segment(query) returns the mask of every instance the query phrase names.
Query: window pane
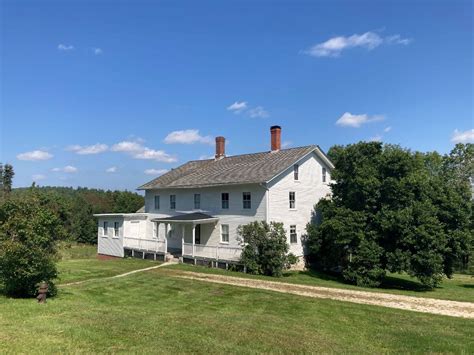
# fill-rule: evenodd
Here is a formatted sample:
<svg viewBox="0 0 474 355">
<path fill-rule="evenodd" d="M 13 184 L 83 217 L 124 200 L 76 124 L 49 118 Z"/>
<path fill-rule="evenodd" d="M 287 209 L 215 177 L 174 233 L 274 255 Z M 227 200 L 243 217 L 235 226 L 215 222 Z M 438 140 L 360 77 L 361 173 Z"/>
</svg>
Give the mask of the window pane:
<svg viewBox="0 0 474 355">
<path fill-rule="evenodd" d="M 160 196 L 158 195 L 157 194 L 154 198 L 154 208 L 157 210 L 161 209 L 160 208 Z"/>
<path fill-rule="evenodd" d="M 228 209 L 229 207 L 229 193 L 222 193 L 221 196 L 222 205 L 222 209 Z"/>
<path fill-rule="evenodd" d="M 103 222 L 103 235 L 107 235 L 108 233 L 108 222 Z"/>
<path fill-rule="evenodd" d="M 294 180 L 299 180 L 299 166 L 300 165 L 296 164 L 294 166 Z"/>
<path fill-rule="evenodd" d="M 290 225 L 290 243 L 297 243 L 297 238 L 296 225 Z"/>
<path fill-rule="evenodd" d="M 194 209 L 200 209 L 200 194 L 194 194 Z"/>
<path fill-rule="evenodd" d="M 295 207 L 295 192 L 289 192 L 289 207 L 290 209 L 294 209 Z"/>
<path fill-rule="evenodd" d="M 227 225 L 221 225 L 221 242 L 229 242 L 229 226 Z"/>
<path fill-rule="evenodd" d="M 114 236 L 117 237 L 119 236 L 119 224 L 118 222 L 114 222 Z"/>
<path fill-rule="evenodd" d="M 250 192 L 244 192 L 243 195 L 243 208 L 246 209 L 250 209 L 251 207 L 251 196 Z"/>
<path fill-rule="evenodd" d="M 322 168 L 322 181 L 325 182 L 326 182 L 326 168 Z"/>
<path fill-rule="evenodd" d="M 170 209 L 175 209 L 176 207 L 176 195 L 170 195 Z"/>
</svg>

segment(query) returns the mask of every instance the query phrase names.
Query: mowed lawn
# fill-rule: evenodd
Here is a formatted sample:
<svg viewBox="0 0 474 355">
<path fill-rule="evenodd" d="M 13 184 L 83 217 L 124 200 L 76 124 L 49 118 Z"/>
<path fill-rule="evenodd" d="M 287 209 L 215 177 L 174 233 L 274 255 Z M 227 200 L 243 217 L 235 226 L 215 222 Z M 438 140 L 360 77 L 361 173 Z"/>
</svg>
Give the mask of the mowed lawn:
<svg viewBox="0 0 474 355">
<path fill-rule="evenodd" d="M 75 352 L 82 353 L 115 352 L 154 353 L 186 352 L 203 353 L 244 353 L 271 352 L 276 353 L 327 352 L 383 353 L 388 352 L 441 352 L 474 353 L 474 322 L 470 320 L 318 299 L 313 299 L 280 293 L 179 279 L 157 269 L 116 279 L 93 280 L 79 285 L 60 287 L 60 294 L 41 306 L 32 299 L 13 299 L 0 296 L 0 352 L 40 353 Z M 140 260 L 82 261 L 72 259 L 61 262 L 60 268 L 68 273 L 68 281 L 83 279 L 87 274 L 97 278 L 132 269 L 150 266 L 155 263 Z"/>
<path fill-rule="evenodd" d="M 166 269 L 189 271 L 247 278 L 258 279 L 314 286 L 336 288 L 341 288 L 364 291 L 388 293 L 419 297 L 424 297 L 460 301 L 474 302 L 474 275 L 456 274 L 450 279 L 445 278 L 439 287 L 431 290 L 425 289 L 416 279 L 404 274 L 390 274 L 379 288 L 369 288 L 359 287 L 345 282 L 341 279 L 335 276 L 312 271 L 291 271 L 285 272 L 283 277 L 277 278 L 258 275 L 253 275 L 213 268 L 183 264 L 166 266 Z"/>
</svg>

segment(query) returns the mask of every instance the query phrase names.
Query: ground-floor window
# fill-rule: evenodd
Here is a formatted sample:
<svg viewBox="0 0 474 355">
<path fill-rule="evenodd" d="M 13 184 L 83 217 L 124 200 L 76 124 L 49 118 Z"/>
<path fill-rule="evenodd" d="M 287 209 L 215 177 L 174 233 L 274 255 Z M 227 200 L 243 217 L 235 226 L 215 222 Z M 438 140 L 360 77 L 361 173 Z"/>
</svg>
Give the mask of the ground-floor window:
<svg viewBox="0 0 474 355">
<path fill-rule="evenodd" d="M 195 244 L 201 244 L 201 225 L 199 224 L 198 223 L 195 227 Z"/>
<path fill-rule="evenodd" d="M 118 237 L 119 235 L 119 222 L 114 222 L 114 237 Z"/>
<path fill-rule="evenodd" d="M 222 224 L 221 227 L 221 242 L 224 243 L 229 243 L 229 225 L 225 224 Z"/>
<path fill-rule="evenodd" d="M 297 238 L 296 225 L 290 225 L 290 243 L 293 244 L 297 243 Z"/>
<path fill-rule="evenodd" d="M 108 235 L 108 223 L 109 222 L 105 221 L 103 223 L 103 235 L 106 236 Z"/>
</svg>

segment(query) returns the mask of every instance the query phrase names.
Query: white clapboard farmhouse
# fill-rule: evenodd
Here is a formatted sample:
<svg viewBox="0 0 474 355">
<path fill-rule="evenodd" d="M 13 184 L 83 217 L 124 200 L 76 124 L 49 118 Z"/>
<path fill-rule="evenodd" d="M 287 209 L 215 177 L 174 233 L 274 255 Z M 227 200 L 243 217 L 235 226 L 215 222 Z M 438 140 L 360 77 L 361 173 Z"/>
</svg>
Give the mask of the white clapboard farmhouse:
<svg viewBox="0 0 474 355">
<path fill-rule="evenodd" d="M 186 262 L 210 262 L 217 265 L 239 261 L 242 243 L 237 233 L 238 226 L 254 221 L 283 222 L 291 252 L 298 256 L 304 256 L 302 236 L 309 221 L 315 204 L 330 193 L 329 185 L 332 163 L 320 148 L 315 145 L 286 149 L 281 149 L 281 126 L 271 126 L 271 151 L 225 157 L 225 137 L 216 137 L 216 153 L 214 159 L 190 161 L 143 185 L 139 189 L 145 191 L 145 207 L 136 213 L 121 213 L 98 214 L 98 254 L 121 257 L 129 255 L 146 258 L 165 259 L 172 255 Z"/>
</svg>

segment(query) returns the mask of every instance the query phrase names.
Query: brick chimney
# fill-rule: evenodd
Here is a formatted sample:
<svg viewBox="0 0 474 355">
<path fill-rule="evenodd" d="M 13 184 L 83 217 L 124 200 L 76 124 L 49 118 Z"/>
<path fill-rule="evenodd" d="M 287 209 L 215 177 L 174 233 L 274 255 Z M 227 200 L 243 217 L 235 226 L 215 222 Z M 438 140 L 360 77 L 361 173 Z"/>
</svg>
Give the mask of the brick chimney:
<svg viewBox="0 0 474 355">
<path fill-rule="evenodd" d="M 271 135 L 271 151 L 279 151 L 281 148 L 281 127 L 277 125 L 273 126 L 272 125 L 270 129 Z"/>
<path fill-rule="evenodd" d="M 216 142 L 216 150 L 215 159 L 217 160 L 221 159 L 225 157 L 225 138 L 221 136 L 219 136 L 215 138 Z"/>
</svg>

